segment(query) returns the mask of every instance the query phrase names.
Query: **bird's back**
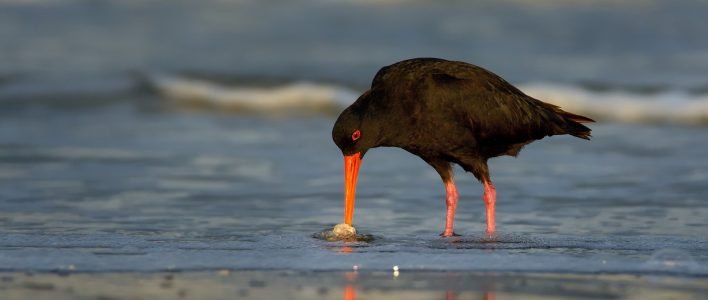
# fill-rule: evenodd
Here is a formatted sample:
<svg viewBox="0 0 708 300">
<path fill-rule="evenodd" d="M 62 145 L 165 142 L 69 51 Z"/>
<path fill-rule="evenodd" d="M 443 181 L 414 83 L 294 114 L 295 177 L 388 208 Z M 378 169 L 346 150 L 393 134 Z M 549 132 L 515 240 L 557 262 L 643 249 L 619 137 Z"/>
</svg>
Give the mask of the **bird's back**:
<svg viewBox="0 0 708 300">
<path fill-rule="evenodd" d="M 500 77 L 480 67 L 466 63 L 433 58 L 418 58 L 399 62 L 381 69 L 373 78 L 371 90 L 371 109 L 381 111 L 390 116 L 402 128 L 415 128 L 414 132 L 399 132 L 393 139 L 393 146 L 417 148 L 416 140 L 433 141 L 442 148 L 473 152 L 484 158 L 502 155 L 516 155 L 523 146 L 535 140 L 551 135 L 570 134 L 583 139 L 589 139 L 591 130 L 580 123 L 593 122 L 589 118 L 563 111 L 558 107 L 530 97 Z"/>
</svg>

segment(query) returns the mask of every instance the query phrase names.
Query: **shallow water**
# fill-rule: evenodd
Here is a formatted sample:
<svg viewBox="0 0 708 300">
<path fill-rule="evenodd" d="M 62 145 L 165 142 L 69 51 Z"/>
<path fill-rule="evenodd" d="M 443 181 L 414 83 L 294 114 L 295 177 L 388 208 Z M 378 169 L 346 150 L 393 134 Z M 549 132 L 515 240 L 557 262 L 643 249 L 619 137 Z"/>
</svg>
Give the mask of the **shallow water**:
<svg viewBox="0 0 708 300">
<path fill-rule="evenodd" d="M 402 270 L 660 274 L 708 277 L 708 130 L 708 46 L 705 3 L 693 1 L 608 1 L 596 6 L 579 1 L 426 2 L 422 1 L 119 1 L 35 0 L 0 2 L 0 271 L 33 271 L 83 272 L 185 270 L 245 270 L 348 271 L 357 266 L 362 272 L 388 270 L 397 265 Z M 331 243 L 311 236 L 342 221 L 342 156 L 329 137 L 335 114 L 357 97 L 381 66 L 418 55 L 464 60 L 491 69 L 533 96 L 596 119 L 592 141 L 556 136 L 527 146 L 518 158 L 495 158 L 489 163 L 498 194 L 497 217 L 499 234 L 492 241 L 482 236 L 485 222 L 480 183 L 457 168 L 461 199 L 455 225 L 460 238 L 440 239 L 444 224 L 444 189 L 437 174 L 421 160 L 399 149 L 375 149 L 366 154 L 360 174 L 354 223 L 360 233 L 374 235 L 373 243 Z"/>
<path fill-rule="evenodd" d="M 0 264 L 2 270 L 71 271 L 133 271 L 233 269 L 351 270 L 355 265 L 362 270 L 390 270 L 393 265 L 412 270 L 515 271 L 708 275 L 708 186 L 708 160 L 703 159 L 708 139 L 706 128 L 663 125 L 592 124 L 594 138 L 590 142 L 568 137 L 553 137 L 527 146 L 518 158 L 494 158 L 489 165 L 498 191 L 497 218 L 499 234 L 492 242 L 483 238 L 484 215 L 480 184 L 460 169 L 456 169 L 461 198 L 455 228 L 463 237 L 444 239 L 438 236 L 444 225 L 444 188 L 437 174 L 423 161 L 399 149 L 372 149 L 362 162 L 354 223 L 359 231 L 377 237 L 372 243 L 331 243 L 312 238 L 313 234 L 342 221 L 342 156 L 330 140 L 332 117 L 276 117 L 175 110 L 154 98 L 76 107 L 55 107 L 45 104 L 21 105 L 2 111 L 0 121 Z"/>
</svg>

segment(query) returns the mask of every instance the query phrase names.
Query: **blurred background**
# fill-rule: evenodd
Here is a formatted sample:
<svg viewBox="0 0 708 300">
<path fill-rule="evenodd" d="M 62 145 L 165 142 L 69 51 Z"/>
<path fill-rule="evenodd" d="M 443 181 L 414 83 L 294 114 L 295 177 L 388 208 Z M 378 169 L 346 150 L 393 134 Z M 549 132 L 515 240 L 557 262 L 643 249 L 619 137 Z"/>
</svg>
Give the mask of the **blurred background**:
<svg viewBox="0 0 708 300">
<path fill-rule="evenodd" d="M 351 268 L 352 262 L 373 265 L 388 259 L 379 252 L 409 253 L 398 263 L 428 268 L 627 271 L 663 269 L 655 254 L 664 248 L 680 249 L 669 257 L 684 262 L 678 272 L 707 274 L 708 186 L 708 132 L 708 30 L 706 1 L 541 1 L 267 0 L 1 0 L 0 5 L 0 233 L 0 262 L 5 269 L 156 270 L 167 268 Z M 340 221 L 342 210 L 342 156 L 331 141 L 330 131 L 336 115 L 365 91 L 378 68 L 406 58 L 429 56 L 471 62 L 499 74 L 532 96 L 595 119 L 592 142 L 557 136 L 528 146 L 518 158 L 497 158 L 490 163 L 498 191 L 498 226 L 508 243 L 497 245 L 501 261 L 514 261 L 514 265 L 430 258 L 426 253 L 447 247 L 436 242 L 444 220 L 444 190 L 436 173 L 422 161 L 398 149 L 371 150 L 362 165 L 355 222 L 362 230 L 383 236 L 382 243 L 353 249 L 361 255 L 328 260 L 333 252 L 309 236 Z M 456 224 L 460 234 L 482 232 L 484 216 L 479 183 L 458 169 L 462 198 Z M 486 247 L 478 244 L 463 244 L 452 247 Z M 598 259 L 611 263 L 598 267 Z"/>
<path fill-rule="evenodd" d="M 277 108 L 341 108 L 367 86 L 378 68 L 406 58 L 431 56 L 471 62 L 494 71 L 514 83 L 526 86 L 529 93 L 576 110 L 591 112 L 595 118 L 622 121 L 667 121 L 683 123 L 703 123 L 706 119 L 706 92 L 708 88 L 708 29 L 703 20 L 707 7 L 705 1 L 509 1 L 445 1 L 441 2 L 380 0 L 346 1 L 242 1 L 212 0 L 208 1 L 16 0 L 0 1 L 0 98 L 4 102 L 89 97 L 94 104 L 107 98 L 156 96 L 219 108 L 270 110 Z M 253 88 L 277 85 L 267 93 Z M 639 102 L 635 92 L 646 98 Z"/>
</svg>

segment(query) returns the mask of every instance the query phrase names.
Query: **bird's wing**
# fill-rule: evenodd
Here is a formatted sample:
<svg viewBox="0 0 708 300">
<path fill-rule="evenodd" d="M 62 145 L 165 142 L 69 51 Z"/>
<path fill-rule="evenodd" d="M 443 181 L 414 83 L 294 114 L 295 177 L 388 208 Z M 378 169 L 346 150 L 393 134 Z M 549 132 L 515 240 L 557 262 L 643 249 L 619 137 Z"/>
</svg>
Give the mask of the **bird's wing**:
<svg viewBox="0 0 708 300">
<path fill-rule="evenodd" d="M 500 77 L 481 68 L 477 67 L 472 69 L 467 69 L 462 72 L 431 72 L 431 79 L 426 90 L 426 98 L 430 101 L 453 108 L 459 118 L 464 119 L 463 123 L 468 124 L 476 139 L 488 143 L 510 144 L 525 143 L 551 135 L 562 134 L 570 134 L 583 138 L 589 138 L 590 130 L 579 122 L 593 122 L 589 118 L 565 112 L 558 107 L 530 97 Z"/>
</svg>

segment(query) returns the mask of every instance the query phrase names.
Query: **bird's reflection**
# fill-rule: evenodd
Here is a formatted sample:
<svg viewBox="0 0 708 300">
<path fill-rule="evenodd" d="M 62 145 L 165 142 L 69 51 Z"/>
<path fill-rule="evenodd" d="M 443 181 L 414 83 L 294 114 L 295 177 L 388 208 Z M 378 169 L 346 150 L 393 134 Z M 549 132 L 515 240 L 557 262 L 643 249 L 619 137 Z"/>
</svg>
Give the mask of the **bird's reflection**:
<svg viewBox="0 0 708 300">
<path fill-rule="evenodd" d="M 481 299 L 488 300 L 493 300 L 497 297 L 495 293 L 496 287 L 495 276 L 493 275 L 486 276 L 484 282 L 466 282 L 470 279 L 457 273 L 446 274 L 443 286 L 437 287 L 443 289 L 441 299 L 450 300 L 456 300 L 463 291 L 474 291 L 476 290 L 480 293 Z M 360 275 L 357 270 L 349 272 L 344 272 L 344 278 L 343 299 L 348 300 L 357 300 L 357 283 Z M 470 289 L 470 286 L 478 286 L 482 289 Z M 429 280 L 434 282 L 434 279 Z"/>
<path fill-rule="evenodd" d="M 444 295 L 441 299 L 450 300 L 456 300 L 461 292 L 469 287 L 470 283 L 461 278 L 460 274 L 456 273 L 448 273 L 445 279 L 445 290 Z M 495 300 L 495 277 L 492 275 L 489 276 L 486 276 L 484 280 L 481 284 L 481 287 L 480 293 L 483 300 Z M 475 286 L 476 285 L 480 284 L 479 282 L 475 282 Z"/>
<path fill-rule="evenodd" d="M 359 274 L 355 271 L 351 272 L 345 272 L 345 277 L 346 281 L 344 289 L 344 299 L 347 300 L 356 300 L 356 282 L 358 275 Z"/>
</svg>

